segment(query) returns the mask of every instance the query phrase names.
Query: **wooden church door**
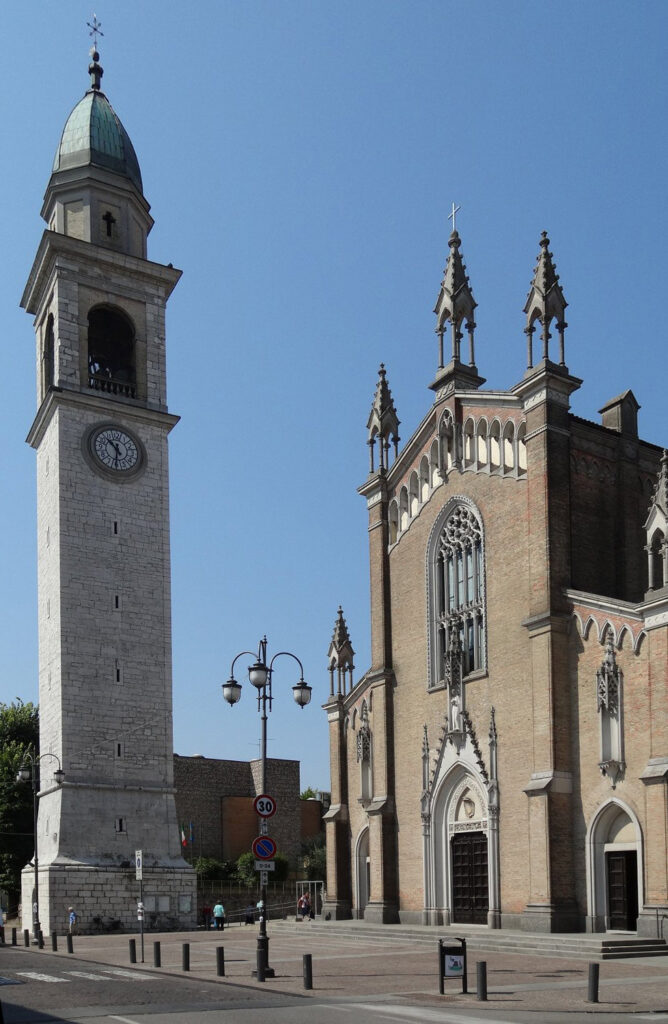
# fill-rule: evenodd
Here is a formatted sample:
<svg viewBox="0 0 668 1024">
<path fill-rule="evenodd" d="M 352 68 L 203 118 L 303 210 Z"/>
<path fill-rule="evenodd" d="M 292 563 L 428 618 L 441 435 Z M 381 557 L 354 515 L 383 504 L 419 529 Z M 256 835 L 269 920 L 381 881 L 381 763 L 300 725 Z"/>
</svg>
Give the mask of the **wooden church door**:
<svg viewBox="0 0 668 1024">
<path fill-rule="evenodd" d="M 487 924 L 488 904 L 488 867 L 487 838 L 484 832 L 464 833 L 454 834 L 451 842 L 452 864 L 452 921 L 459 923 Z"/>
</svg>

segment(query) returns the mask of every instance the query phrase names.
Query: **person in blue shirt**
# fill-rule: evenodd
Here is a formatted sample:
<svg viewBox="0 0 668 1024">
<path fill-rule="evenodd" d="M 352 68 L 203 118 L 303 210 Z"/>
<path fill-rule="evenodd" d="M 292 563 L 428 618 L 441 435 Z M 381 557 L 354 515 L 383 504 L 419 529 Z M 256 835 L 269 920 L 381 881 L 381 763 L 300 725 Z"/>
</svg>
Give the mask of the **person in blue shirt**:
<svg viewBox="0 0 668 1024">
<path fill-rule="evenodd" d="M 216 930 L 224 930 L 225 916 L 224 906 L 220 900 L 214 905 L 213 912 Z"/>
</svg>

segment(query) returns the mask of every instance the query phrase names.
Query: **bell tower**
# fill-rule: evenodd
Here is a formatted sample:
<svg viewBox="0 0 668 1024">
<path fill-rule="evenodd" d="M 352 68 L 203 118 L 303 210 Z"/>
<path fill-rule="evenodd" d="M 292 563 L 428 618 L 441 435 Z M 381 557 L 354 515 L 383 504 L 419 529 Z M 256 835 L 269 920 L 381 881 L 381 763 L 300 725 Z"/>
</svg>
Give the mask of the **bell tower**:
<svg viewBox="0 0 668 1024">
<path fill-rule="evenodd" d="M 39 915 L 45 933 L 64 928 L 67 905 L 75 905 L 84 931 L 95 915 L 133 925 L 136 920 L 135 850 L 143 850 L 143 886 L 147 917 L 158 927 L 189 927 L 195 919 L 195 874 L 182 858 L 174 802 L 173 772 L 168 464 L 167 438 L 179 418 L 167 412 L 164 308 L 182 273 L 147 259 L 147 237 L 153 224 L 132 142 L 101 88 L 102 72 L 96 47 L 91 50 L 90 87 L 68 117 L 58 146 L 41 213 L 47 224 L 20 304 L 34 317 L 37 347 L 37 413 L 27 439 L 37 454 L 40 751 L 56 754 L 65 774 L 60 788 L 50 781 L 51 758 L 43 763 L 38 813 Z M 33 868 L 23 870 L 23 907 L 32 906 Z"/>
</svg>

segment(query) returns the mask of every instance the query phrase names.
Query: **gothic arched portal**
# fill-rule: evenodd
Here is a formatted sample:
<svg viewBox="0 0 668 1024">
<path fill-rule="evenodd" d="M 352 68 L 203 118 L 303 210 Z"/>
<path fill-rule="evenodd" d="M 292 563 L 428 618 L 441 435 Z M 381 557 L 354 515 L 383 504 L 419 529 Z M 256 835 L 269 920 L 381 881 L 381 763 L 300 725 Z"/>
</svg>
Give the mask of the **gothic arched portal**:
<svg viewBox="0 0 668 1024">
<path fill-rule="evenodd" d="M 642 836 L 638 820 L 631 808 L 614 797 L 598 811 L 588 829 L 586 846 L 587 862 L 587 930 L 593 932 L 613 930 L 637 931 L 638 911 L 643 902 Z"/>
<path fill-rule="evenodd" d="M 496 925 L 499 908 L 498 848 L 498 831 L 490 818 L 486 785 L 473 767 L 466 767 L 459 761 L 447 768 L 442 764 L 441 781 L 434 788 L 425 833 L 425 920 L 435 924 L 470 923 Z"/>
</svg>

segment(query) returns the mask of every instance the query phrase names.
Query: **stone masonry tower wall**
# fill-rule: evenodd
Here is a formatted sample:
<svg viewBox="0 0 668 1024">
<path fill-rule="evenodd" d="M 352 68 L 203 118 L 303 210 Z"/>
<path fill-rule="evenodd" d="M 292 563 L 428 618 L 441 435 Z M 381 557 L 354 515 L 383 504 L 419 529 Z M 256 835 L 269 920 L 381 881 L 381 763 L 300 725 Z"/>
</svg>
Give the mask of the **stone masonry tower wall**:
<svg viewBox="0 0 668 1024">
<path fill-rule="evenodd" d="M 102 71 L 93 52 L 92 85 L 66 122 L 42 212 L 47 224 L 21 303 L 36 319 L 38 412 L 27 439 L 37 452 L 40 753 L 56 755 L 41 764 L 37 842 L 39 862 L 39 918 L 45 934 L 65 927 L 68 905 L 75 905 L 84 931 L 99 917 L 129 927 L 136 922 L 135 850 L 143 850 L 144 892 L 158 909 L 157 927 L 189 927 L 195 919 L 195 875 L 182 858 L 175 809 L 173 775 L 168 461 L 167 436 L 177 421 L 166 406 L 165 306 L 181 272 L 146 260 L 146 237 L 152 225 L 132 144 L 99 86 Z M 27 866 L 23 876 L 23 907 L 33 906 L 33 869 Z M 57 757 L 65 774 L 62 787 L 52 783 Z"/>
</svg>

